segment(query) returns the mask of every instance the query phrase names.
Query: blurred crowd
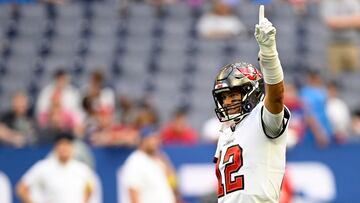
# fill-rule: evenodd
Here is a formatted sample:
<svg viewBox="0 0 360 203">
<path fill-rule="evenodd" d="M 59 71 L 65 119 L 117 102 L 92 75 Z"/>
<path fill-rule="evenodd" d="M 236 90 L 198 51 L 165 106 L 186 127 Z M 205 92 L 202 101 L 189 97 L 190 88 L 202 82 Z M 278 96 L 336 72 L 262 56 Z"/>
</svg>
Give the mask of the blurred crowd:
<svg viewBox="0 0 360 203">
<path fill-rule="evenodd" d="M 70 75 L 66 68 L 60 68 L 53 74 L 53 82 L 42 88 L 35 101 L 30 101 L 26 91 L 20 90 L 13 92 L 11 109 L 0 114 L 0 144 L 18 147 L 52 143 L 57 134 L 61 132 L 69 131 L 75 134 L 77 138 L 92 146 L 136 146 L 139 139 L 139 130 L 148 126 L 158 126 L 161 130 L 161 139 L 163 144 L 194 144 L 202 142 L 216 142 L 221 125 L 214 117 L 205 122 L 201 132 L 196 131 L 200 129 L 193 129 L 187 118 L 188 109 L 184 107 L 174 108 L 171 120 L 159 123 L 158 111 L 151 102 L 151 95 L 145 95 L 141 98 L 131 98 L 131 95 L 120 95 L 108 85 L 104 74 L 101 69 L 92 72 L 86 84 L 79 89 L 72 85 Z M 329 69 L 332 79 L 324 81 L 322 71 L 307 67 L 307 79 L 300 82 L 296 80 L 288 81 L 285 101 L 293 115 L 291 120 L 289 146 L 311 143 L 324 147 L 333 143 L 340 144 L 359 139 L 360 133 L 360 103 L 357 109 L 350 109 L 342 99 L 339 93 L 342 88 L 337 76 L 344 70 L 356 72 L 359 68 L 358 59 L 358 47 L 357 43 L 360 18 L 360 2 L 356 0 L 336 1 L 337 0 L 319 1 L 292 0 L 287 2 L 292 4 L 299 15 L 303 15 L 308 12 L 307 5 L 314 2 L 319 3 L 322 17 L 325 25 L 329 27 L 330 37 L 328 49 Z M 234 8 L 240 4 L 240 0 L 214 0 L 211 7 L 200 16 L 197 25 L 198 36 L 215 40 L 221 38 L 229 38 L 251 32 L 246 30 Z M 168 0 L 148 0 L 161 15 L 166 15 L 166 5 L 176 2 Z M 196 15 L 204 2 L 200 0 L 188 0 L 187 2 Z M 121 15 L 131 15 L 128 10 L 126 0 L 119 1 Z M 50 4 L 61 4 L 67 2 L 58 0 L 46 2 Z M 269 3 L 272 1 L 254 1 L 254 3 Z M 269 11 L 271 16 L 271 3 Z"/>
<path fill-rule="evenodd" d="M 19 147 L 41 144 L 49 144 L 53 142 L 58 133 L 71 132 L 80 139 L 93 146 L 136 146 L 139 138 L 139 130 L 148 126 L 159 126 L 159 121 L 158 114 L 149 100 L 145 97 L 138 100 L 134 100 L 124 95 L 118 95 L 109 87 L 105 86 L 105 81 L 104 74 L 99 70 L 94 71 L 89 78 L 89 81 L 81 91 L 70 84 L 70 76 L 64 69 L 60 69 L 55 72 L 53 82 L 42 89 L 34 104 L 31 103 L 26 93 L 20 90 L 14 93 L 12 99 L 12 108 L 7 112 L 1 113 L 1 121 L 0 136 L 1 144 Z M 198 140 L 198 134 L 195 130 L 191 128 L 187 120 L 187 108 L 180 107 L 174 110 L 172 119 L 163 126 L 161 132 L 163 144 L 195 144 Z"/>
<path fill-rule="evenodd" d="M 70 82 L 70 76 L 64 69 L 60 69 L 55 72 L 53 82 L 42 89 L 35 103 L 31 103 L 26 93 L 20 90 L 13 93 L 11 110 L 1 113 L 0 126 L 0 141 L 1 145 L 20 147 L 52 143 L 57 135 L 64 132 L 72 132 L 79 139 L 92 146 L 118 146 L 133 147 L 137 145 L 139 138 L 139 129 L 150 126 L 158 126 L 161 130 L 161 140 L 164 145 L 178 144 L 183 145 L 191 145 L 199 143 L 216 143 L 222 125 L 215 117 L 205 121 L 201 132 L 197 132 L 190 124 L 187 117 L 188 110 L 184 107 L 175 108 L 171 119 L 160 126 L 158 114 L 150 99 L 146 97 L 135 100 L 125 95 L 117 95 L 112 88 L 106 86 L 104 75 L 100 70 L 94 71 L 89 77 L 88 83 L 81 89 L 75 88 Z M 290 128 L 289 146 L 305 144 L 315 144 L 320 147 L 325 147 L 331 144 L 342 144 L 359 140 L 360 136 L 360 109 L 352 112 L 339 95 L 341 88 L 336 81 L 324 81 L 317 70 L 309 70 L 304 84 L 298 84 L 289 82 L 286 84 L 285 103 L 292 113 Z"/>
</svg>

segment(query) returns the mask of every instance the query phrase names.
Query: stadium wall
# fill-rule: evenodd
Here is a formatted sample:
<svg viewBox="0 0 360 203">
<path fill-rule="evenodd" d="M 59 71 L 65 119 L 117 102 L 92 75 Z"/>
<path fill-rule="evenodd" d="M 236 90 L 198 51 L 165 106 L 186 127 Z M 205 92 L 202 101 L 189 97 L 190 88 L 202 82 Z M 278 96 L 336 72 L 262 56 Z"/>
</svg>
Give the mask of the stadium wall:
<svg viewBox="0 0 360 203">
<path fill-rule="evenodd" d="M 360 171 L 360 160 L 357 156 L 360 152 L 360 147 L 357 145 L 346 145 L 344 146 L 337 146 L 327 149 L 317 149 L 304 147 L 293 149 L 288 151 L 287 180 L 292 192 L 292 199 L 297 202 L 360 202 L 360 194 L 358 190 L 360 187 L 360 176 L 356 174 Z M 214 191 L 216 187 L 216 181 L 212 161 L 215 149 L 215 145 L 199 145 L 197 146 L 173 146 L 164 148 L 173 162 L 177 170 L 179 187 L 182 194 L 187 202 L 199 202 L 198 196 L 203 196 Z M 46 156 L 50 150 L 50 146 L 42 146 L 44 147 L 16 149 L 8 148 L 0 148 L 0 199 L 10 199 L 9 203 L 18 203 L 19 201 L 14 194 L 14 186 L 21 176 L 32 164 Z M 95 148 L 93 151 L 96 162 L 96 170 L 100 178 L 102 191 L 102 198 L 104 203 L 117 203 L 120 190 L 118 186 L 119 179 L 118 175 L 122 164 L 132 149 L 110 148 Z M 8 195 L 5 193 L 13 193 Z"/>
</svg>

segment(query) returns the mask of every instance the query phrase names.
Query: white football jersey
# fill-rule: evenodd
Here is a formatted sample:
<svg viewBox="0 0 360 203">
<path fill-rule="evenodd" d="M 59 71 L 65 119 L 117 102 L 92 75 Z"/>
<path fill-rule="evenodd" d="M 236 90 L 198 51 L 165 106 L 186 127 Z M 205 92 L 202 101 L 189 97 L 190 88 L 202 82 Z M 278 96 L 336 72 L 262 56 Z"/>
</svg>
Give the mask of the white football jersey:
<svg viewBox="0 0 360 203">
<path fill-rule="evenodd" d="M 216 164 L 216 173 L 218 180 L 218 203 L 263 203 L 267 202 L 272 203 L 279 203 L 280 190 L 285 170 L 286 155 L 286 129 L 290 115 L 289 111 L 285 108 L 284 117 L 284 122 L 283 131 L 275 138 L 270 138 L 265 134 L 261 117 L 263 105 L 261 101 L 236 127 L 233 133 L 230 127 L 225 129 L 218 140 L 218 144 L 215 156 Z"/>
</svg>

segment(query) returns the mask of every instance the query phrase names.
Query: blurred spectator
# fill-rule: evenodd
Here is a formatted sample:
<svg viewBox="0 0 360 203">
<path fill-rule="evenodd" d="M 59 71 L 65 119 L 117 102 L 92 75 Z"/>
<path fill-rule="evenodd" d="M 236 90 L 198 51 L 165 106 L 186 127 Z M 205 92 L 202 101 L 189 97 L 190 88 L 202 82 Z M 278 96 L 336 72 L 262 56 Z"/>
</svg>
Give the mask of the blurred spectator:
<svg viewBox="0 0 360 203">
<path fill-rule="evenodd" d="M 71 1 L 69 0 L 42 0 L 40 1 L 46 4 L 48 4 L 61 5 L 66 4 L 64 3 Z"/>
<path fill-rule="evenodd" d="M 23 202 L 41 202 L 64 203 L 73 203 L 78 202 L 85 203 L 89 201 L 93 192 L 95 182 L 94 173 L 84 164 L 73 159 L 73 135 L 66 133 L 62 133 L 57 136 L 54 148 L 55 154 L 36 163 L 27 171 L 18 184 L 16 190 L 19 197 Z"/>
<path fill-rule="evenodd" d="M 153 125 L 157 125 L 158 120 L 156 112 L 152 111 L 152 109 L 142 108 L 138 111 L 138 112 L 135 120 L 133 125 L 134 125 L 135 128 L 140 129 L 147 126 Z"/>
<path fill-rule="evenodd" d="M 303 13 L 307 12 L 306 6 L 309 0 L 288 0 L 289 3 L 292 4 L 292 5 L 295 10 L 296 14 L 305 14 Z"/>
<path fill-rule="evenodd" d="M 59 133 L 67 131 L 71 131 L 73 130 L 75 121 L 70 113 L 62 109 L 61 106 L 55 103 L 52 103 L 49 107 L 48 112 L 44 113 L 40 118 L 39 140 L 38 141 L 39 144 L 48 144 L 53 142 L 55 138 L 55 136 Z"/>
<path fill-rule="evenodd" d="M 165 6 L 171 4 L 175 3 L 178 0 L 147 0 L 145 1 L 154 6 L 156 13 L 157 16 L 162 17 L 166 15 L 166 13 Z"/>
<path fill-rule="evenodd" d="M 305 85 L 301 88 L 300 93 L 301 99 L 303 100 L 306 111 L 311 116 L 308 118 L 313 118 L 313 120 L 308 121 L 309 127 L 306 131 L 304 138 L 304 144 L 310 144 L 314 142 L 314 138 L 319 147 L 323 147 L 327 146 L 333 139 L 333 130 L 329 120 L 326 114 L 326 110 L 327 94 L 325 86 L 323 84 L 322 79 L 319 72 L 315 70 L 310 70 L 307 74 L 307 81 Z"/>
<path fill-rule="evenodd" d="M 165 6 L 171 4 L 175 3 L 178 0 L 144 0 L 146 2 L 154 6 L 156 13 L 156 15 L 162 17 L 166 15 Z M 119 11 L 120 15 L 126 16 L 130 14 L 130 10 L 129 9 L 131 2 L 130 0 L 117 0 L 118 4 Z M 138 0 L 138 1 L 142 1 L 143 0 Z"/>
<path fill-rule="evenodd" d="M 204 4 L 205 0 L 186 0 L 187 3 L 193 11 L 197 10 Z"/>
<path fill-rule="evenodd" d="M 137 111 L 135 103 L 128 97 L 124 95 L 119 98 L 119 106 L 120 106 L 118 114 L 120 122 L 121 123 L 126 125 L 131 124 L 133 123 L 136 118 L 137 114 Z"/>
<path fill-rule="evenodd" d="M 290 110 L 291 114 L 291 119 L 289 123 L 288 131 L 287 144 L 288 147 L 292 147 L 302 142 L 307 125 L 306 124 L 306 115 L 303 103 L 301 99 L 298 94 L 298 90 L 296 86 L 294 84 L 290 83 L 286 83 L 285 85 L 284 98 L 284 103 L 286 107 Z"/>
<path fill-rule="evenodd" d="M 238 17 L 233 14 L 232 8 L 221 0 L 215 0 L 211 12 L 204 14 L 200 19 L 197 26 L 198 33 L 205 38 L 214 39 L 227 38 L 235 36 L 245 31 L 245 27 Z"/>
<path fill-rule="evenodd" d="M 0 124 L 0 146 L 3 145 L 7 145 L 17 147 L 22 147 L 24 146 L 26 142 L 24 137 L 20 134 L 13 131 L 5 125 L 1 123 Z"/>
<path fill-rule="evenodd" d="M 147 126 L 158 126 L 159 122 L 158 114 L 156 110 L 150 101 L 150 98 L 145 96 L 141 99 L 141 103 L 139 108 L 136 114 L 138 115 L 136 116 L 133 124 L 135 128 L 140 129 Z"/>
<path fill-rule="evenodd" d="M 148 126 L 140 130 L 141 141 L 136 151 L 129 155 L 122 168 L 121 181 L 121 203 L 144 203 L 148 202 L 155 203 L 175 203 L 177 195 L 176 188 L 176 179 L 175 172 L 169 160 L 164 153 L 160 151 L 160 136 L 154 127 Z"/>
<path fill-rule="evenodd" d="M 138 130 L 144 127 L 149 126 L 158 126 L 158 116 L 156 111 L 150 101 L 145 97 L 141 99 L 141 104 L 136 106 L 135 102 L 131 101 L 126 97 L 122 97 L 120 101 L 122 106 L 120 116 L 120 122 L 116 122 L 116 117 L 115 119 L 114 114 L 108 111 L 102 111 L 97 114 L 97 126 L 96 130 L 92 133 L 91 138 L 91 143 L 98 146 L 133 146 L 137 144 L 139 139 L 138 134 Z"/>
<path fill-rule="evenodd" d="M 158 119 L 156 111 L 146 98 L 142 98 L 142 103 L 137 109 L 133 103 L 129 101 L 124 102 L 126 107 L 131 107 L 131 113 L 133 117 L 131 120 L 125 121 L 128 123 L 122 123 L 124 122 L 117 123 L 112 113 L 105 111 L 99 113 L 97 117 L 97 122 L 98 126 L 96 130 L 92 133 L 91 138 L 91 143 L 98 146 L 133 146 L 138 144 L 138 130 L 144 127 L 149 126 L 156 126 L 158 123 Z"/>
<path fill-rule="evenodd" d="M 99 146 L 133 146 L 137 144 L 138 140 L 138 132 L 136 129 L 129 125 L 120 124 L 116 123 L 114 118 L 114 114 L 105 110 L 106 111 L 99 112 L 97 116 L 97 129 L 90 136 L 90 141 L 92 145 Z"/>
<path fill-rule="evenodd" d="M 321 3 L 321 7 L 323 19 L 325 23 L 330 29 L 330 41 L 328 49 L 328 63 L 330 67 L 332 74 L 336 74 L 340 71 L 344 69 L 353 70 L 353 71 L 359 68 L 357 39 L 360 26 L 360 2 L 357 0 L 322 0 Z"/>
<path fill-rule="evenodd" d="M 86 97 L 84 97 L 82 102 L 82 106 L 86 113 L 86 116 L 84 122 L 84 130 L 83 134 L 85 138 L 86 137 L 95 131 L 98 127 L 97 119 L 98 121 L 97 115 L 101 113 L 101 111 L 97 111 L 99 112 L 93 110 L 90 98 Z"/>
<path fill-rule="evenodd" d="M 328 92 L 328 98 L 326 106 L 326 112 L 328 116 L 334 131 L 336 140 L 339 143 L 344 143 L 347 139 L 349 135 L 351 127 L 351 118 L 350 111 L 348 107 L 344 101 L 339 98 L 338 93 L 338 84 L 334 82 L 330 82 L 327 86 Z"/>
<path fill-rule="evenodd" d="M 287 147 L 293 147 L 299 145 L 305 144 L 309 144 L 308 142 L 314 138 L 316 143 L 320 147 L 325 147 L 328 143 L 328 139 L 323 128 L 319 122 L 316 118 L 314 113 L 311 112 L 311 108 L 308 108 L 299 95 L 298 89 L 295 85 L 291 83 L 285 84 L 285 88 L 284 103 L 292 113 L 292 117 L 290 121 L 288 130 Z"/>
<path fill-rule="evenodd" d="M 31 116 L 28 98 L 26 94 L 21 91 L 17 91 L 19 92 L 15 92 L 12 98 L 12 109 L 3 115 L 0 120 L 0 139 L 12 145 L 19 147 L 26 145 L 32 145 L 37 141 L 35 124 Z"/>
<path fill-rule="evenodd" d="M 205 142 L 212 143 L 217 143 L 219 137 L 222 124 L 217 117 L 215 117 L 208 119 L 204 124 L 202 129 L 202 133 L 203 139 Z"/>
<path fill-rule="evenodd" d="M 127 16 L 129 13 L 129 0 L 118 0 L 115 2 L 119 5 L 117 5 L 118 11 L 121 16 Z"/>
<path fill-rule="evenodd" d="M 104 75 L 102 71 L 98 70 L 95 71 L 91 73 L 91 74 L 89 83 L 85 90 L 84 97 L 84 98 L 86 105 L 84 105 L 85 110 L 88 114 L 92 114 L 94 112 L 105 110 L 112 112 L 116 111 L 115 110 L 115 96 L 114 92 L 111 88 L 105 87 L 104 82 Z"/>
<path fill-rule="evenodd" d="M 87 115 L 85 122 L 85 133 L 93 131 L 96 127 L 96 116 L 101 116 L 102 114 L 98 112 L 107 112 L 113 114 L 115 113 L 115 95 L 114 91 L 110 88 L 104 86 L 104 76 L 102 71 L 97 70 L 91 73 L 89 84 L 85 88 L 84 96 L 83 97 L 82 104 L 83 108 Z"/>
<path fill-rule="evenodd" d="M 193 129 L 192 129 L 188 123 L 187 116 L 187 112 L 184 108 L 179 108 L 174 114 L 171 121 L 167 124 L 165 126 L 162 130 L 161 132 L 161 136 L 163 144 L 195 144 L 197 141 L 197 132 Z"/>
<path fill-rule="evenodd" d="M 56 71 L 54 78 L 54 82 L 45 87 L 41 92 L 38 98 L 36 106 L 36 113 L 40 128 L 42 129 L 61 130 L 72 130 L 78 134 L 80 134 L 80 130 L 82 126 L 83 117 L 84 117 L 83 113 L 80 107 L 80 97 L 79 93 L 75 88 L 70 85 L 70 77 L 66 71 L 62 69 Z"/>
</svg>

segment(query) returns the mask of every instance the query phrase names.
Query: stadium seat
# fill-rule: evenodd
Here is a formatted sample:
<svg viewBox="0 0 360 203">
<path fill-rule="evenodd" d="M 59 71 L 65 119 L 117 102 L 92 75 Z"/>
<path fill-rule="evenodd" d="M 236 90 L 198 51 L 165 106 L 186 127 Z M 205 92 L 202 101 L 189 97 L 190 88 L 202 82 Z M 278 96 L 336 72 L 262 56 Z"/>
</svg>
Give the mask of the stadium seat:
<svg viewBox="0 0 360 203">
<path fill-rule="evenodd" d="M 121 77 L 123 73 L 123 69 L 124 69 L 123 67 L 118 60 L 114 59 L 111 65 L 111 72 L 113 76 L 113 78 L 117 78 Z"/>
<path fill-rule="evenodd" d="M 7 39 L 11 40 L 12 39 L 17 36 L 18 32 L 18 22 L 14 20 L 10 20 L 5 29 L 5 32 Z"/>
<path fill-rule="evenodd" d="M 39 56 L 43 57 L 47 57 L 50 53 L 51 55 L 51 45 L 52 41 L 49 39 L 44 38 L 42 39 L 38 42 L 37 49 L 37 51 L 39 55 Z"/>
<path fill-rule="evenodd" d="M 0 77 L 3 77 L 7 74 L 8 70 L 7 65 L 5 60 L 1 60 L 0 63 Z"/>
<path fill-rule="evenodd" d="M 12 47 L 11 43 L 12 45 L 11 41 L 6 41 L 4 42 L 3 43 L 1 49 L 1 56 L 4 60 L 5 59 L 9 58 L 12 54 L 13 52 Z"/>
</svg>

